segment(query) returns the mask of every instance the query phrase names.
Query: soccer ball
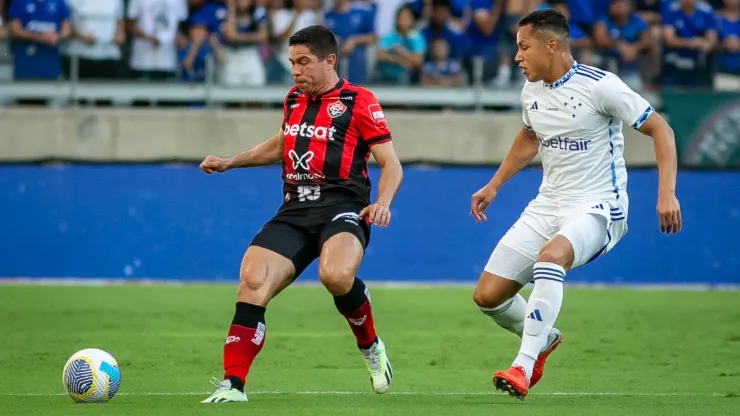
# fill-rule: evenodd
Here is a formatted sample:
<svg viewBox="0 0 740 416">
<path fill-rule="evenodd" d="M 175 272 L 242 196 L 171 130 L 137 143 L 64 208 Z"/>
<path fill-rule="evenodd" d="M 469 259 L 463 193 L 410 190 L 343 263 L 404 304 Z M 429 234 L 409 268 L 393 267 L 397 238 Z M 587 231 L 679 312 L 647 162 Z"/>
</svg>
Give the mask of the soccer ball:
<svg viewBox="0 0 740 416">
<path fill-rule="evenodd" d="M 63 384 L 66 390 L 75 402 L 99 403 L 106 402 L 113 398 L 119 388 L 121 376 L 117 361 L 108 353 L 99 349 L 89 348 L 79 351 L 71 356 L 64 366 L 63 375 Z"/>
</svg>

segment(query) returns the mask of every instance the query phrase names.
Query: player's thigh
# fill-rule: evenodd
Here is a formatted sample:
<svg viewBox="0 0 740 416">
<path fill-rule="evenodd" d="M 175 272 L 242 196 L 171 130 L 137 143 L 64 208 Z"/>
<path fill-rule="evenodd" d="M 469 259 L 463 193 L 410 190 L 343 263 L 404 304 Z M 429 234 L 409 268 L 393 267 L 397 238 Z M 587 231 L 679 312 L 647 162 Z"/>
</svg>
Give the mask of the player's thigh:
<svg viewBox="0 0 740 416">
<path fill-rule="evenodd" d="M 358 214 L 361 207 L 356 209 L 338 213 L 321 231 L 319 242 L 321 249 L 319 264 L 319 277 L 322 283 L 333 295 L 340 295 L 346 293 L 351 287 L 369 241 L 369 227 L 366 223 Z"/>
<path fill-rule="evenodd" d="M 249 302 L 258 301 L 265 304 L 286 287 L 305 270 L 318 255 L 315 237 L 305 232 L 300 228 L 285 222 L 273 220 L 267 223 L 253 239 L 244 257 L 240 273 L 240 287 L 239 294 L 250 298 Z"/>
<path fill-rule="evenodd" d="M 546 232 L 533 218 L 524 214 L 506 233 L 501 239 L 492 252 L 477 285 L 473 295 L 475 303 L 482 307 L 494 307 L 498 306 L 512 297 L 526 284 L 532 280 L 533 268 L 537 255 L 547 241 Z"/>
<path fill-rule="evenodd" d="M 609 229 L 611 222 L 604 215 L 584 212 L 569 216 L 564 222 L 556 237 L 560 237 L 558 247 L 553 247 L 555 239 L 543 250 L 543 261 L 558 263 L 557 259 L 566 256 L 572 256 L 570 265 L 560 264 L 567 269 L 579 267 L 593 260 L 605 251 L 611 239 Z"/>
</svg>

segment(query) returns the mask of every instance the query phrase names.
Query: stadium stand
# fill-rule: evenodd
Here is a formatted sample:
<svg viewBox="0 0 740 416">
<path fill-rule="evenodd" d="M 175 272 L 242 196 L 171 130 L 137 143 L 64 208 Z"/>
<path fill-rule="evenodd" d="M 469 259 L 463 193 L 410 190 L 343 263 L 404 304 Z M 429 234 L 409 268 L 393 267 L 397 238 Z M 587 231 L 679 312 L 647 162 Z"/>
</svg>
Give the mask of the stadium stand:
<svg viewBox="0 0 740 416">
<path fill-rule="evenodd" d="M 54 0 L 37 7 L 37 0 L 0 0 L 2 11 L 0 58 L 0 103 L 39 103 L 63 106 L 80 101 L 100 103 L 191 106 L 246 103 L 277 104 L 282 100 L 286 85 L 292 82 L 286 57 L 286 40 L 294 31 L 311 24 L 322 23 L 336 31 L 342 50 L 340 74 L 355 84 L 372 84 L 387 105 L 442 108 L 457 107 L 511 109 L 519 106 L 518 89 L 523 81 L 513 64 L 517 20 L 526 12 L 548 6 L 562 10 L 571 20 L 571 38 L 578 61 L 613 70 L 635 89 L 648 94 L 669 88 L 697 88 L 735 91 L 740 89 L 740 3 L 735 0 L 700 1 L 696 0 L 515 0 L 504 2 L 497 0 L 282 0 L 113 0 L 97 2 Z"/>
</svg>

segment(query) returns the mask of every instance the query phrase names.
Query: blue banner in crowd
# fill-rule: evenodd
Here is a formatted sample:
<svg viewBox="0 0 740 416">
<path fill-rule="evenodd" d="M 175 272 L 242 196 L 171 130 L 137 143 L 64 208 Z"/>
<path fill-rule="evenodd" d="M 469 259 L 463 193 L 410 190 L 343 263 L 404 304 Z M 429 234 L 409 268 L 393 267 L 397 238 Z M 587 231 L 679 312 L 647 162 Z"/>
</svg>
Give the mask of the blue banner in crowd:
<svg viewBox="0 0 740 416">
<path fill-rule="evenodd" d="M 236 281 L 243 252 L 253 235 L 275 212 L 281 200 L 279 169 L 274 167 L 229 172 L 224 175 L 207 176 L 193 166 L 133 165 L 0 166 L 0 230 L 0 277 L 62 278 L 171 279 L 194 281 Z M 436 168 L 406 167 L 404 183 L 393 206 L 393 221 L 388 229 L 375 229 L 359 276 L 374 281 L 452 282 L 475 283 L 494 245 L 537 191 L 542 173 L 537 168 L 519 173 L 503 190 L 488 211 L 489 222 L 478 225 L 468 216 L 470 195 L 490 178 L 494 168 L 450 167 Z M 740 172 L 680 172 L 678 186 L 685 228 L 678 236 L 660 235 L 655 209 L 657 173 L 653 170 L 630 171 L 628 190 L 630 194 L 629 232 L 610 254 L 568 274 L 566 281 L 583 283 L 634 284 L 740 284 L 740 252 L 737 240 L 740 230 Z M 305 281 L 317 281 L 315 264 L 300 278 Z M 371 169 L 371 176 L 377 184 L 378 169 Z"/>
</svg>

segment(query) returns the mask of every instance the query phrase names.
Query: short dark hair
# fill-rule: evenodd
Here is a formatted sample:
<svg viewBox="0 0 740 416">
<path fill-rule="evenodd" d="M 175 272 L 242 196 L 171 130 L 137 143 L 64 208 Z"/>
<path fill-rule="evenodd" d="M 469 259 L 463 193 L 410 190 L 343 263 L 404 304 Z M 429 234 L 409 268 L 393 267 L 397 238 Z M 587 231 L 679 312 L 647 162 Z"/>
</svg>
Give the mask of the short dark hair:
<svg viewBox="0 0 740 416">
<path fill-rule="evenodd" d="M 307 46 L 310 52 L 318 57 L 320 61 L 332 54 L 338 56 L 338 45 L 337 40 L 333 32 L 325 26 L 321 25 L 312 25 L 299 30 L 291 35 L 288 42 L 289 46 L 300 45 Z"/>
<path fill-rule="evenodd" d="M 566 39 L 569 37 L 569 26 L 567 18 L 559 11 L 555 9 L 545 9 L 543 10 L 537 10 L 530 13 L 523 17 L 519 22 L 519 28 L 530 25 L 531 25 L 533 30 L 540 32 L 550 31 Z"/>
</svg>

